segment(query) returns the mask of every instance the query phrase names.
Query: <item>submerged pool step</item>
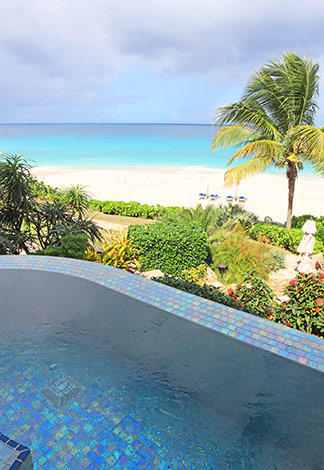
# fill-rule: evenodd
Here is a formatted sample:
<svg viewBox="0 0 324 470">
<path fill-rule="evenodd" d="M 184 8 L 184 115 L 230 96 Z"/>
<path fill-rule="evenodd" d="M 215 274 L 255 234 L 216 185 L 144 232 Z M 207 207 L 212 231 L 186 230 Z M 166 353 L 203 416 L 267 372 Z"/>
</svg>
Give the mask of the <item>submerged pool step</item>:
<svg viewBox="0 0 324 470">
<path fill-rule="evenodd" d="M 0 432 L 0 470 L 32 470 L 33 468 L 31 453 L 29 448 L 12 440 L 5 435 Z"/>
</svg>

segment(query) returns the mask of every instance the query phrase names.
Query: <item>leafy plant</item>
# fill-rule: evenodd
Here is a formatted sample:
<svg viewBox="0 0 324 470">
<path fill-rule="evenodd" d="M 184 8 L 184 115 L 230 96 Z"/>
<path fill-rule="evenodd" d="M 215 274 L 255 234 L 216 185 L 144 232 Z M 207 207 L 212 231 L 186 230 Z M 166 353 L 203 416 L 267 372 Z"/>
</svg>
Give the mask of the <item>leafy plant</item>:
<svg viewBox="0 0 324 470">
<path fill-rule="evenodd" d="M 243 207 L 237 204 L 233 205 L 232 204 L 228 205 L 220 205 L 216 208 L 215 227 L 221 227 L 225 225 L 229 228 L 231 228 L 240 223 L 242 227 L 247 228 L 255 224 L 259 221 L 258 217 L 253 213 L 248 211 Z"/>
<path fill-rule="evenodd" d="M 94 199 L 93 199 L 89 201 L 89 205 L 93 210 L 98 211 L 102 211 L 102 207 L 103 205 L 102 201 Z"/>
<path fill-rule="evenodd" d="M 269 285 L 257 276 L 255 271 L 253 271 L 244 277 L 244 284 L 239 284 L 233 289 L 229 289 L 227 293 L 234 299 L 239 301 L 244 309 L 247 304 L 253 313 L 263 318 L 272 319 L 277 309 L 276 297 Z"/>
<path fill-rule="evenodd" d="M 123 230 L 111 230 L 108 234 L 102 246 L 102 251 L 97 251 L 92 248 L 88 248 L 86 256 L 87 260 L 100 262 L 100 263 L 118 268 L 128 271 L 133 271 L 136 269 L 140 270 L 140 265 L 138 261 L 130 239 L 128 235 L 128 229 Z"/>
<path fill-rule="evenodd" d="M 311 275 L 299 274 L 296 279 L 290 281 L 286 292 L 289 297 L 289 301 L 282 303 L 277 315 L 275 317 L 275 321 L 297 329 L 323 337 L 324 337 L 324 272 L 319 275 Z"/>
<path fill-rule="evenodd" d="M 66 235 L 61 237 L 60 241 L 60 245 L 56 246 L 49 246 L 44 250 L 40 250 L 35 253 L 36 255 L 53 256 L 71 258 L 82 259 L 86 259 L 85 253 L 87 248 L 88 238 L 85 234 L 80 234 L 78 235 Z"/>
<path fill-rule="evenodd" d="M 285 252 L 279 249 L 273 249 L 268 252 L 268 255 L 265 260 L 265 267 L 270 268 L 271 271 L 277 271 L 285 268 Z"/>
<path fill-rule="evenodd" d="M 263 279 L 267 279 L 270 268 L 267 267 L 266 260 L 268 256 L 268 248 L 261 244 L 256 243 L 248 238 L 245 234 L 242 228 L 238 225 L 219 245 L 211 247 L 212 261 L 211 267 L 217 273 L 224 284 L 238 283 L 242 282 L 246 274 L 255 269 L 257 275 Z M 227 268 L 224 274 L 218 268 L 218 263 L 225 263 Z"/>
<path fill-rule="evenodd" d="M 203 229 L 207 232 L 209 228 L 213 226 L 215 222 L 216 218 L 217 210 L 214 206 L 210 205 L 203 207 L 200 203 L 194 208 L 179 209 L 177 212 L 166 212 L 160 219 L 161 223 L 178 222 L 190 222 L 199 224 Z"/>
<path fill-rule="evenodd" d="M 292 228 L 302 228 L 305 222 L 312 217 L 314 221 L 315 220 L 316 222 L 317 218 L 316 217 L 309 214 L 304 214 L 306 215 L 298 216 L 293 216 L 292 219 Z"/>
<path fill-rule="evenodd" d="M 199 224 L 182 222 L 180 223 L 162 223 L 143 226 L 135 225 L 129 227 L 129 234 L 143 270 L 159 269 L 166 274 L 179 275 L 183 272 L 183 270 L 197 267 L 206 260 L 208 253 L 207 235 Z"/>
<path fill-rule="evenodd" d="M 207 266 L 204 264 L 202 264 L 197 267 L 183 270 L 181 274 L 181 278 L 187 281 L 196 283 L 202 286 L 205 282 L 205 278 L 207 273 Z"/>
<path fill-rule="evenodd" d="M 66 205 L 70 208 L 72 217 L 76 216 L 77 214 L 79 219 L 85 216 L 86 213 L 90 206 L 90 196 L 83 185 L 77 184 L 78 185 L 68 187 L 64 192 L 63 201 Z"/>
<path fill-rule="evenodd" d="M 294 253 L 296 253 L 301 240 L 304 234 L 301 229 L 294 228 L 290 229 L 283 227 L 261 222 L 257 224 L 250 228 L 249 232 L 249 236 L 254 239 L 275 245 L 286 249 Z M 324 251 L 324 244 L 322 240 L 317 237 L 314 248 L 314 253 L 319 253 Z"/>
</svg>

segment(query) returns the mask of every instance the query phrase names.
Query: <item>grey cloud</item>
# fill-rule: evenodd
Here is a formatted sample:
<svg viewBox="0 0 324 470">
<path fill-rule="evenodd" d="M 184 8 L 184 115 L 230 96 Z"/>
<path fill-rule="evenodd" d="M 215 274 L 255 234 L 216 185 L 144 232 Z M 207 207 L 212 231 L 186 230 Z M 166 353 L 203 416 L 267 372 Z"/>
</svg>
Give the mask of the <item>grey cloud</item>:
<svg viewBox="0 0 324 470">
<path fill-rule="evenodd" d="M 207 77 L 219 86 L 244 82 L 251 73 L 261 62 L 281 55 L 284 50 L 292 50 L 318 58 L 324 64 L 322 57 L 324 10 L 321 0 L 312 0 L 302 3 L 295 0 L 227 0 L 154 0 L 64 0 L 13 0 L 0 2 L 0 16 L 2 20 L 0 31 L 0 59 L 2 71 L 0 79 L 0 104 L 8 106 L 45 106 L 74 103 L 108 103 L 112 100 L 136 103 L 142 97 L 123 96 L 109 97 L 109 85 L 114 82 L 119 72 L 131 66 L 145 67 L 156 73 L 173 76 L 199 74 Z"/>
</svg>

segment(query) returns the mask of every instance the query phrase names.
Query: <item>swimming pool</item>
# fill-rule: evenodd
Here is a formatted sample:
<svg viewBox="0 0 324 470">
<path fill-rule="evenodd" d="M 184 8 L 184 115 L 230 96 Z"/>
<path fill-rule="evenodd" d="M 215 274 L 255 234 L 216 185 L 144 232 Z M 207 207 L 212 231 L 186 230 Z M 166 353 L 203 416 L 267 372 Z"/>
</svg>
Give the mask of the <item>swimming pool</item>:
<svg viewBox="0 0 324 470">
<path fill-rule="evenodd" d="M 323 341 L 198 298 L 117 270 L 87 262 L 41 257 L 0 257 L 1 316 L 0 367 L 0 431 L 30 448 L 35 469 L 172 469 L 293 470 L 320 469 L 323 461 L 322 438 L 323 414 Z"/>
</svg>

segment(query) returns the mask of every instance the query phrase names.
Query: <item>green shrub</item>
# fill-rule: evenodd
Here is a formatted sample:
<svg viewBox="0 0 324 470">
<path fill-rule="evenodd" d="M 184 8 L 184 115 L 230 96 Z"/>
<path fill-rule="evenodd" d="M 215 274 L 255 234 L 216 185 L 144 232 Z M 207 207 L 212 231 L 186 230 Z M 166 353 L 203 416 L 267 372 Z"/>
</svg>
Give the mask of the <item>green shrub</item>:
<svg viewBox="0 0 324 470">
<path fill-rule="evenodd" d="M 270 269 L 267 265 L 266 260 L 268 256 L 269 249 L 264 245 L 256 243 L 248 238 L 240 227 L 236 227 L 220 244 L 211 247 L 212 261 L 211 267 L 214 271 L 218 272 L 221 279 L 225 284 L 238 283 L 242 282 L 246 274 L 256 269 L 257 275 L 266 280 Z M 228 265 L 226 270 L 223 275 L 217 265 L 222 262 Z"/>
<path fill-rule="evenodd" d="M 31 180 L 31 193 L 32 197 L 47 200 L 52 202 L 56 202 L 60 201 L 63 197 L 64 195 L 64 191 L 46 184 L 43 182 L 38 180 L 34 176 Z"/>
<path fill-rule="evenodd" d="M 241 304 L 243 309 L 247 306 L 255 314 L 263 318 L 271 319 L 278 307 L 275 295 L 273 291 L 268 284 L 258 277 L 254 271 L 245 277 L 244 281 L 249 284 L 239 284 L 233 289 L 229 289 L 228 293 L 233 299 L 238 300 Z"/>
<path fill-rule="evenodd" d="M 90 200 L 90 206 L 93 210 L 101 212 L 102 210 L 102 202 L 99 200 L 94 199 Z"/>
<path fill-rule="evenodd" d="M 120 201 L 104 201 L 92 200 L 90 203 L 92 208 L 95 210 L 101 211 L 106 214 L 113 215 L 117 215 L 131 217 L 139 217 L 149 219 L 154 219 L 158 218 L 163 215 L 168 214 L 175 214 L 184 210 L 184 208 L 173 206 L 166 207 L 159 205 L 155 205 L 141 204 L 135 201 L 126 202 Z"/>
<path fill-rule="evenodd" d="M 266 263 L 266 267 L 269 267 L 271 271 L 277 271 L 285 268 L 285 252 L 279 249 L 273 249 L 269 251 L 269 252 L 265 262 Z"/>
<path fill-rule="evenodd" d="M 61 237 L 60 242 L 61 244 L 57 246 L 50 246 L 44 250 L 40 250 L 35 253 L 36 255 L 53 256 L 71 258 L 82 259 L 86 259 L 86 254 L 88 239 L 87 235 L 81 234 L 77 235 L 66 235 Z"/>
<path fill-rule="evenodd" d="M 207 237 L 201 226 L 193 223 L 162 223 L 143 226 L 135 225 L 129 227 L 129 235 L 132 241 L 133 246 L 138 254 L 140 263 L 144 271 L 148 270 L 159 269 L 165 274 L 179 275 L 186 269 L 197 267 L 206 260 L 208 253 L 208 248 Z"/>
<path fill-rule="evenodd" d="M 302 228 L 305 222 L 312 217 L 316 222 L 317 218 L 316 217 L 310 214 L 304 214 L 306 215 L 298 216 L 293 216 L 292 219 L 292 228 Z"/>
<path fill-rule="evenodd" d="M 297 329 L 323 337 L 324 337 L 324 272 L 319 275 L 309 275 L 299 274 L 296 279 L 291 280 L 287 289 L 287 293 L 289 297 L 289 302 L 283 302 L 279 311 L 275 318 L 275 321 Z"/>
<path fill-rule="evenodd" d="M 301 240 L 304 234 L 301 229 L 294 228 L 290 229 L 286 229 L 285 227 L 277 226 L 272 224 L 264 223 L 259 223 L 250 228 L 249 232 L 249 236 L 254 239 L 275 245 L 286 249 L 294 253 L 296 253 Z M 314 248 L 314 253 L 319 253 L 324 251 L 324 239 L 323 241 L 317 236 Z M 324 227 L 323 230 L 324 233 Z"/>
</svg>

